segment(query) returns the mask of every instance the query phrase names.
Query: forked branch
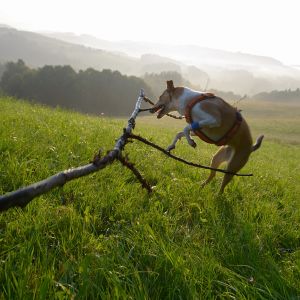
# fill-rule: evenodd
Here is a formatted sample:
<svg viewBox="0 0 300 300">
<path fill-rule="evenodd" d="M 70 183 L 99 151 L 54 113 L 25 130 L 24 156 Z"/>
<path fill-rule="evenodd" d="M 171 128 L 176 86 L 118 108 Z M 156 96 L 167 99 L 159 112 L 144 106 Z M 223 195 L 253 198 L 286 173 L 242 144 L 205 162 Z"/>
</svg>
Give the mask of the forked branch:
<svg viewBox="0 0 300 300">
<path fill-rule="evenodd" d="M 128 124 L 124 131 L 115 144 L 114 148 L 106 155 L 102 158 L 95 156 L 94 161 L 86 165 L 63 171 L 36 183 L 9 193 L 0 197 L 0 211 L 4 211 L 14 206 L 24 207 L 34 198 L 49 191 L 54 188 L 62 186 L 72 180 L 95 172 L 106 167 L 108 165 L 114 162 L 120 155 L 127 142 L 129 136 L 135 126 L 135 120 L 140 110 L 140 107 L 144 97 L 144 92 L 142 89 L 134 110 L 128 121 Z"/>
</svg>

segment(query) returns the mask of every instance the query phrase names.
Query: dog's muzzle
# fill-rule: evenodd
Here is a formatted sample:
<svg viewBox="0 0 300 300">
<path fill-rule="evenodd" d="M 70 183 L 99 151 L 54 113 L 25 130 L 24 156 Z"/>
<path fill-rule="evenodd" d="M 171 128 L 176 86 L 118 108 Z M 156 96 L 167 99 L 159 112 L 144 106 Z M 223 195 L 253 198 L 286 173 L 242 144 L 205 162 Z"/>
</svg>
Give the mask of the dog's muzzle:
<svg viewBox="0 0 300 300">
<path fill-rule="evenodd" d="M 163 110 L 165 106 L 164 105 L 160 105 L 156 107 L 153 107 L 150 111 L 150 113 L 153 113 Z"/>
</svg>

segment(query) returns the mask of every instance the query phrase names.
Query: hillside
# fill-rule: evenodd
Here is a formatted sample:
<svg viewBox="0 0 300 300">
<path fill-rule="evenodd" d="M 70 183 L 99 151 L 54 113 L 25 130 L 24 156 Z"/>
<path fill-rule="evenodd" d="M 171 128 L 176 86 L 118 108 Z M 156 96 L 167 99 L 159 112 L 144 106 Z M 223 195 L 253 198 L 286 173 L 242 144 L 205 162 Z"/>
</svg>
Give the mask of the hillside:
<svg viewBox="0 0 300 300">
<path fill-rule="evenodd" d="M 247 94 L 251 96 L 255 94 L 274 90 L 297 89 L 300 85 L 300 72 L 298 68 L 284 65 L 279 61 L 273 58 L 242 53 L 238 53 L 190 45 L 168 45 L 127 41 L 113 42 L 101 40 L 90 36 L 77 36 L 73 34 L 55 33 L 41 34 L 4 27 L 0 27 L 0 63 L 22 59 L 32 67 L 40 67 L 46 65 L 70 65 L 77 70 L 91 67 L 97 70 L 110 69 L 119 71 L 124 74 L 143 77 L 146 73 L 159 73 L 163 71 L 177 71 L 193 85 L 203 89 L 215 89 L 238 94 Z"/>
<path fill-rule="evenodd" d="M 129 55 L 139 57 L 146 53 L 150 53 L 167 56 L 175 57 L 180 60 L 187 60 L 189 57 L 189 63 L 196 64 L 194 63 L 226 65 L 253 65 L 282 66 L 283 64 L 279 61 L 271 57 L 254 55 L 250 54 L 237 52 L 237 53 L 228 51 L 192 45 L 170 45 L 147 42 L 123 41 L 110 41 L 97 38 L 93 36 L 84 34 L 82 35 L 78 35 L 71 33 L 56 32 L 58 33 L 46 33 L 48 36 L 72 43 L 110 51 L 118 51 L 129 54 Z"/>
<path fill-rule="evenodd" d="M 204 78 L 200 70 L 195 67 L 190 71 L 189 67 L 175 60 L 157 55 L 146 54 L 139 57 L 134 57 L 121 52 L 117 48 L 111 51 L 97 48 L 78 43 L 71 40 L 63 40 L 58 38 L 32 32 L 18 30 L 8 27 L 0 27 L 0 63 L 11 61 L 23 60 L 32 67 L 41 67 L 45 65 L 70 65 L 77 70 L 91 68 L 98 70 L 108 69 L 115 70 L 128 75 L 142 76 L 146 73 L 159 73 L 163 71 L 176 71 L 184 73 L 188 78 L 197 83 L 204 84 L 207 80 L 207 74 L 204 73 Z M 195 78 L 194 74 L 198 71 L 202 75 Z"/>
<path fill-rule="evenodd" d="M 297 89 L 300 85 L 300 75 L 299 68 L 285 65 L 272 57 L 255 55 L 248 53 L 234 52 L 208 48 L 204 46 L 188 45 L 172 45 L 147 42 L 125 41 L 116 41 L 114 42 L 101 39 L 88 35 L 76 35 L 72 33 L 48 33 L 49 36 L 66 41 L 109 51 L 116 51 L 127 54 L 134 57 L 139 57 L 146 54 L 150 54 L 166 58 L 173 59 L 180 68 L 183 75 L 194 84 L 205 86 L 209 78 L 209 88 L 227 91 L 232 91 L 239 94 L 248 94 L 252 95 L 256 93 L 269 91 L 277 89 Z M 207 74 L 204 78 L 198 74 L 192 74 L 187 70 L 188 66 L 193 66 Z"/>
<path fill-rule="evenodd" d="M 79 179 L 34 200 L 24 209 L 12 209 L 0 215 L 0 296 L 5 299 L 59 298 L 98 299 L 102 298 L 165 299 L 295 299 L 300 296 L 300 264 L 299 139 L 299 105 L 287 110 L 285 106 L 275 105 L 271 107 L 244 103 L 242 109 L 255 133 L 266 133 L 266 140 L 260 150 L 252 156 L 243 172 L 254 172 L 253 178 L 236 178 L 222 197 L 216 195 L 221 179 L 220 174 L 211 185 L 201 190 L 198 183 L 208 176 L 207 171 L 190 168 L 168 159 L 154 150 L 135 142 L 126 146 L 126 152 L 147 179 L 156 186 L 151 197 L 142 189 L 130 172 L 117 163 L 87 177 Z M 1 194 L 42 179 L 62 170 L 87 163 L 101 147 L 103 153 L 112 148 L 115 140 L 121 133 L 127 120 L 90 117 L 58 109 L 51 109 L 8 98 L 0 98 L 0 190 Z M 159 121 L 154 117 L 138 118 L 135 132 L 166 147 L 183 123 L 166 119 Z M 174 153 L 180 156 L 198 162 L 208 164 L 215 147 L 199 142 L 197 149 L 190 149 L 183 140 Z"/>
<path fill-rule="evenodd" d="M 13 28 L 8 28 L 0 27 L 0 62 L 15 61 L 21 59 L 25 61 L 32 67 L 38 67 L 46 65 L 70 65 L 78 70 L 93 67 L 99 70 L 106 69 L 118 70 L 125 73 L 134 73 L 134 66 L 137 60 L 123 55 L 116 54 L 102 50 L 89 48 L 81 45 L 76 45 L 51 38 L 32 32 L 17 30 Z"/>
</svg>

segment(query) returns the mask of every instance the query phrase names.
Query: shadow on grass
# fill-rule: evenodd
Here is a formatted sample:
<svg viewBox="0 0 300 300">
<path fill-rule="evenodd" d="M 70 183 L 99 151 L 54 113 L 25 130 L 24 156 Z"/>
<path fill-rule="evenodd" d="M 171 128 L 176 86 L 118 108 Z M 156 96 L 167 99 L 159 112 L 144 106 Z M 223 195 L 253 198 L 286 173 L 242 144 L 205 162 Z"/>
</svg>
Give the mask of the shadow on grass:
<svg viewBox="0 0 300 300">
<path fill-rule="evenodd" d="M 237 201 L 244 201 L 244 200 L 239 190 L 235 190 L 233 195 L 226 194 L 218 195 L 215 199 L 215 205 L 218 217 L 217 221 L 218 225 L 214 231 L 215 237 L 218 242 L 216 249 L 216 255 L 220 259 L 222 266 L 226 268 L 230 272 L 234 272 L 240 280 L 244 288 L 254 290 L 261 297 L 265 297 L 275 299 L 295 299 L 299 296 L 299 292 L 295 287 L 291 286 L 287 278 L 280 268 L 280 263 L 275 259 L 278 252 L 277 245 L 270 244 L 266 245 L 263 241 L 268 240 L 263 236 L 271 234 L 261 229 L 259 223 L 252 221 L 246 217 L 247 212 L 243 205 L 236 205 Z M 221 279 L 226 280 L 226 276 Z"/>
</svg>

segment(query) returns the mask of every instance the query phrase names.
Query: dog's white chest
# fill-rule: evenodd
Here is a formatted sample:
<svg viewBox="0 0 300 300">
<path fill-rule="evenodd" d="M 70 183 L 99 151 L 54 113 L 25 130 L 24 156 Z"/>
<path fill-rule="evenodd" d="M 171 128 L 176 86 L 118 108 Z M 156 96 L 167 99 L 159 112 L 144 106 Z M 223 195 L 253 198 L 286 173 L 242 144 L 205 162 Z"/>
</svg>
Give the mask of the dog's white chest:
<svg viewBox="0 0 300 300">
<path fill-rule="evenodd" d="M 207 112 L 202 109 L 201 102 L 198 102 L 192 109 L 191 115 L 194 122 L 199 122 L 200 127 L 201 126 L 214 127 L 216 126 L 216 118 Z M 196 97 L 201 95 L 204 94 L 203 92 L 195 91 L 185 88 L 183 92 L 179 98 L 179 104 L 178 111 L 181 115 L 185 115 L 185 110 L 188 103 L 190 101 Z"/>
<path fill-rule="evenodd" d="M 179 100 L 178 111 L 181 115 L 185 115 L 185 109 L 188 102 L 192 99 L 203 94 L 203 92 L 197 91 L 196 91 L 186 88 L 185 87 L 183 92 L 178 99 Z"/>
</svg>

